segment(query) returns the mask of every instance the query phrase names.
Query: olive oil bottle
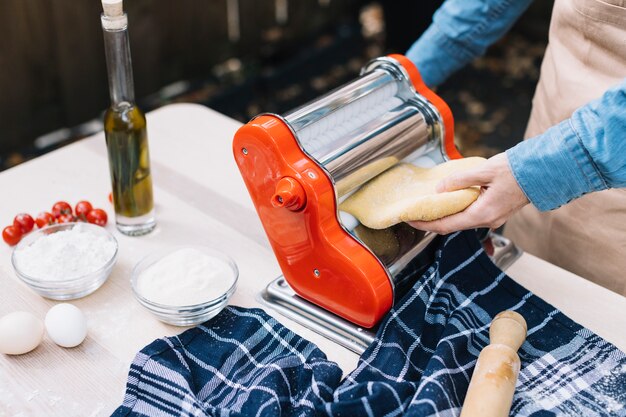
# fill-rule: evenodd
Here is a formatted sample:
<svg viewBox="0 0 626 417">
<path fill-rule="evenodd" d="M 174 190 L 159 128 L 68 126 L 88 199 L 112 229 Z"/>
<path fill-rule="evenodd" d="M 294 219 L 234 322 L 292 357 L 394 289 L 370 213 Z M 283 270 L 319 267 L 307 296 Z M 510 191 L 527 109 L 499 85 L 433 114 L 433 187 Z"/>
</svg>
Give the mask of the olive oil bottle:
<svg viewBox="0 0 626 417">
<path fill-rule="evenodd" d="M 127 15 L 123 11 L 122 0 L 102 0 L 104 12 L 101 17 L 105 48 L 111 105 L 105 113 L 104 126 L 112 186 L 112 192 L 117 227 L 122 233 L 135 236 L 146 234 L 153 230 L 156 224 L 154 213 L 153 194 L 147 133 L 145 116 L 135 103 L 133 78 L 129 44 Z"/>
</svg>

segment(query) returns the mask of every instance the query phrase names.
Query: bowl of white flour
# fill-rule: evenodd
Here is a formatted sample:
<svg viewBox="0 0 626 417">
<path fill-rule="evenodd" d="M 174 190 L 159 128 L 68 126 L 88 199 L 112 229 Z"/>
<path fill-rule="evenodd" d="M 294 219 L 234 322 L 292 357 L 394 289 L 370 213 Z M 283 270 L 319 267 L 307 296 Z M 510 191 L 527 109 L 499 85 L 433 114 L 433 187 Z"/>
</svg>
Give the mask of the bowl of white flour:
<svg viewBox="0 0 626 417">
<path fill-rule="evenodd" d="M 87 223 L 67 223 L 46 227 L 28 235 L 15 247 L 12 256 L 12 264 L 18 277 L 37 293 L 47 298 L 58 300 L 68 300 L 83 297 L 97 290 L 108 278 L 117 259 L 118 251 L 118 242 L 105 228 Z"/>
</svg>

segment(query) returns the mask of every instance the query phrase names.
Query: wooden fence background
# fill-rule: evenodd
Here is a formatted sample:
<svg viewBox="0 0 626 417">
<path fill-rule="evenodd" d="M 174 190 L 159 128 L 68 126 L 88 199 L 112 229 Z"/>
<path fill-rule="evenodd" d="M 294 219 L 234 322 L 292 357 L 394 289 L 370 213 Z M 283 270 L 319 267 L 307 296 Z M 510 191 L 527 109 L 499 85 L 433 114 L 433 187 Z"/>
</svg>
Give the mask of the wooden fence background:
<svg viewBox="0 0 626 417">
<path fill-rule="evenodd" d="M 94 117 L 108 105 L 108 95 L 100 17 L 101 6 L 99 0 L 1 0 L 0 5 L 0 23 L 4 38 L 0 45 L 0 155 L 27 145 L 37 136 L 61 127 L 79 124 Z M 296 40 L 321 27 L 349 16 L 355 17 L 361 0 L 128 0 L 124 4 L 128 13 L 136 92 L 138 97 L 154 92 L 163 86 L 182 79 L 200 78 L 210 74 L 215 64 L 233 56 L 254 56 L 265 45 L 275 41 L 276 27 L 284 39 Z"/>
</svg>

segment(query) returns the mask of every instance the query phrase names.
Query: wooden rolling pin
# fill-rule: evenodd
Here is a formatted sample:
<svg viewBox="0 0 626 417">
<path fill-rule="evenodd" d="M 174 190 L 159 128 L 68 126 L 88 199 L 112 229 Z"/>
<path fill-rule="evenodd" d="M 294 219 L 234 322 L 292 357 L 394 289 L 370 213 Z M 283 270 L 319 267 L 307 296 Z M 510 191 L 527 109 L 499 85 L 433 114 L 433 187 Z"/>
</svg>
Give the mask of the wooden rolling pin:
<svg viewBox="0 0 626 417">
<path fill-rule="evenodd" d="M 493 320 L 490 327 L 490 344 L 481 351 L 471 379 L 461 413 L 461 417 L 508 417 L 511 407 L 517 379 L 520 369 L 520 361 L 517 351 L 526 339 L 527 325 L 522 315 L 512 311 L 505 311 L 498 314 Z"/>
</svg>

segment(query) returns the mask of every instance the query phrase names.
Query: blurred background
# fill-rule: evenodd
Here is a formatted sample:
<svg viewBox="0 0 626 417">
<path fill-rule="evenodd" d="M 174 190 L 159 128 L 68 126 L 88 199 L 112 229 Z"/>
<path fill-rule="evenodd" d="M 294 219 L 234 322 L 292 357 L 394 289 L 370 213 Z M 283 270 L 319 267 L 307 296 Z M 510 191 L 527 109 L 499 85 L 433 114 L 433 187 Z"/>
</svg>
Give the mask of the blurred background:
<svg viewBox="0 0 626 417">
<path fill-rule="evenodd" d="M 404 53 L 428 26 L 442 0 L 386 1 L 345 0 L 126 0 L 136 92 L 139 104 L 146 112 L 173 102 L 192 102 L 205 105 L 243 122 L 261 112 L 282 113 L 352 79 L 368 59 L 394 52 Z M 102 130 L 102 114 L 109 103 L 103 43 L 99 17 L 101 9 L 99 0 L 1 0 L 0 21 L 5 38 L 0 47 L 0 171 Z M 508 35 L 490 49 L 486 55 L 455 75 L 437 90 L 450 106 L 455 116 L 457 143 L 465 155 L 490 156 L 517 143 L 523 136 L 541 60 L 546 44 L 552 1 L 541 1 L 534 4 Z"/>
</svg>

